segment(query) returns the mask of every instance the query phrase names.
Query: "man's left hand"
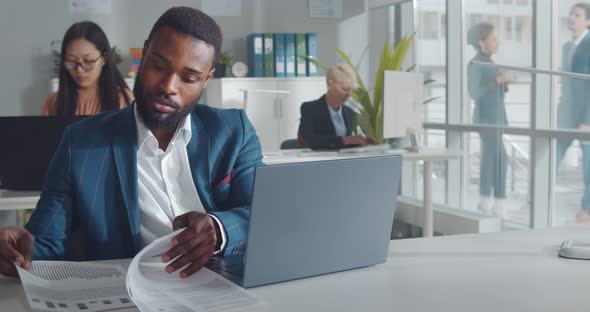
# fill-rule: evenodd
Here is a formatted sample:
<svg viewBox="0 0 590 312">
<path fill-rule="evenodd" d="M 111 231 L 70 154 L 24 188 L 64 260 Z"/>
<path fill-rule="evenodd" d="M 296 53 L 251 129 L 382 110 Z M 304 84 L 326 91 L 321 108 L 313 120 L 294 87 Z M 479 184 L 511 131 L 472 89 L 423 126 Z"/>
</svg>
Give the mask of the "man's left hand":
<svg viewBox="0 0 590 312">
<path fill-rule="evenodd" d="M 179 257 L 174 261 L 165 267 L 166 271 L 170 273 L 188 265 L 185 269 L 180 272 L 180 277 L 183 278 L 190 276 L 202 268 L 213 255 L 219 239 L 219 230 L 218 225 L 212 217 L 206 214 L 197 212 L 189 212 L 174 219 L 173 224 L 174 231 L 181 228 L 187 228 L 171 239 L 172 248 L 162 255 L 162 261 L 167 262 L 177 257 Z"/>
<path fill-rule="evenodd" d="M 590 131 L 590 125 L 582 123 L 578 128 L 579 130 L 584 131 Z"/>
</svg>

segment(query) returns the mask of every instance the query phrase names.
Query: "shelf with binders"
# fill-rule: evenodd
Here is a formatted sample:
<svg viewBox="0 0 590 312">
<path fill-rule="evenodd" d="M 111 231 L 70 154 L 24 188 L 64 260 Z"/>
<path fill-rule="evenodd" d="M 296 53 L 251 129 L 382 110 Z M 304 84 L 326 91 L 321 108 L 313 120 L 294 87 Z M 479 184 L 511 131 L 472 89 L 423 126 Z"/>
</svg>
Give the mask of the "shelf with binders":
<svg viewBox="0 0 590 312">
<path fill-rule="evenodd" d="M 253 77 L 313 77 L 318 76 L 318 68 L 304 56 L 308 56 L 317 59 L 318 51 L 318 37 L 316 33 L 251 33 L 247 38 L 248 70 L 249 68 L 248 76 Z"/>
</svg>

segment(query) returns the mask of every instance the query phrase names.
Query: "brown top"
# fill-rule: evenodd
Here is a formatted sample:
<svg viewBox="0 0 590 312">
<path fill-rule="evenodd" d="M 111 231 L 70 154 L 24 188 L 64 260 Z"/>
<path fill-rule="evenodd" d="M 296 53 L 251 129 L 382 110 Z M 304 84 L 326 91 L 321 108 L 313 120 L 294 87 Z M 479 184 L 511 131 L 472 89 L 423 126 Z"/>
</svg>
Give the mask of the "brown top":
<svg viewBox="0 0 590 312">
<path fill-rule="evenodd" d="M 98 86 L 90 89 L 82 89 L 78 90 L 78 97 L 75 115 L 93 115 L 101 112 L 101 104 L 98 92 Z M 41 114 L 44 116 L 56 115 L 58 110 L 57 103 L 57 92 L 54 92 L 48 95 L 41 109 Z M 119 108 L 124 108 L 128 105 L 123 94 L 119 93 Z M 125 90 L 130 102 L 134 99 L 133 95 L 127 88 Z"/>
</svg>

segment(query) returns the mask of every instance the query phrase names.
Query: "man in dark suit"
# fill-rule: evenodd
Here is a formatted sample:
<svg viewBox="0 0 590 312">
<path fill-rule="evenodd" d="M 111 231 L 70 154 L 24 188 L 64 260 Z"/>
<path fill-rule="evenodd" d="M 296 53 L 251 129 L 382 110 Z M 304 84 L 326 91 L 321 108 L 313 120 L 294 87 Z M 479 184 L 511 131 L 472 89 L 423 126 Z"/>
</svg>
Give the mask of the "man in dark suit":
<svg viewBox="0 0 590 312">
<path fill-rule="evenodd" d="M 351 96 L 356 80 L 356 73 L 346 64 L 341 63 L 333 66 L 327 71 L 327 93 L 317 100 L 303 103 L 301 107 L 301 116 L 298 134 L 298 143 L 300 147 L 305 147 L 309 146 L 313 149 L 336 149 L 353 146 L 365 146 L 368 142 L 366 138 L 360 135 L 354 136 L 352 134 L 353 130 L 356 126 L 355 121 L 355 113 L 348 107 L 342 104 Z"/>
<path fill-rule="evenodd" d="M 590 26 L 590 5 L 586 3 L 577 3 L 572 7 L 568 20 L 568 27 L 572 32 L 573 38 L 564 45 L 562 57 L 562 71 L 584 74 L 590 74 L 590 34 L 588 30 Z M 586 80 L 563 77 L 561 84 L 561 95 L 557 113 L 557 124 L 558 128 L 590 130 L 590 82 Z M 583 157 L 583 171 L 585 188 L 580 209 L 576 216 L 577 222 L 583 223 L 590 222 L 590 142 L 581 142 Z M 557 138 L 556 164 L 559 165 L 565 153 L 571 144 L 573 140 Z"/>
<path fill-rule="evenodd" d="M 133 257 L 144 245 L 177 229 L 185 228 L 171 240 L 171 248 L 161 256 L 162 263 L 172 261 L 164 267 L 167 272 L 180 272 L 180 277 L 187 277 L 200 269 L 214 254 L 233 255 L 243 254 L 246 242 L 255 168 L 262 164 L 261 148 L 254 129 L 243 111 L 217 109 L 196 103 L 213 74 L 222 41 L 221 30 L 214 20 L 201 11 L 186 7 L 176 7 L 165 12 L 157 21 L 144 44 L 142 59 L 134 91 L 136 101 L 127 108 L 90 117 L 67 128 L 50 165 L 41 197 L 26 227 L 0 227 L 0 274 L 16 276 L 14 262 L 28 270 L 32 259 L 102 260 Z M 75 259 L 69 256 L 73 251 L 68 242 L 82 241 Z"/>
</svg>

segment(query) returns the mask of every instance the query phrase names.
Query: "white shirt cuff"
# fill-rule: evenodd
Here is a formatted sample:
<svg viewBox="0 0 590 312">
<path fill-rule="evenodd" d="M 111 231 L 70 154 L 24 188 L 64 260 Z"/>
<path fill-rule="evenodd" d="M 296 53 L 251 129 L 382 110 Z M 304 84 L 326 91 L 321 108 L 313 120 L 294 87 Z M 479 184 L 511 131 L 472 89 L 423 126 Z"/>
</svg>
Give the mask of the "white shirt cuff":
<svg viewBox="0 0 590 312">
<path fill-rule="evenodd" d="M 215 215 L 211 214 L 207 214 L 207 215 L 212 217 L 215 220 L 219 227 L 221 235 L 221 244 L 219 249 L 217 250 L 215 250 L 214 255 L 216 255 L 222 252 L 225 248 L 227 243 L 227 239 L 224 227 L 222 223 Z"/>
</svg>

